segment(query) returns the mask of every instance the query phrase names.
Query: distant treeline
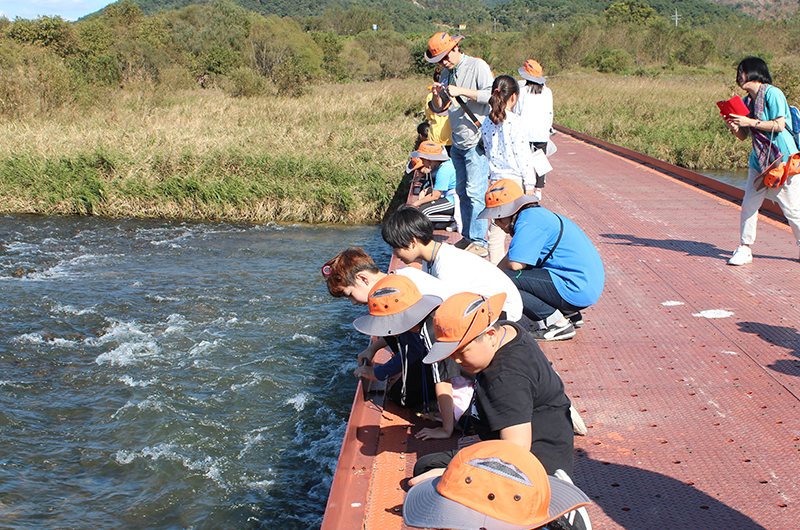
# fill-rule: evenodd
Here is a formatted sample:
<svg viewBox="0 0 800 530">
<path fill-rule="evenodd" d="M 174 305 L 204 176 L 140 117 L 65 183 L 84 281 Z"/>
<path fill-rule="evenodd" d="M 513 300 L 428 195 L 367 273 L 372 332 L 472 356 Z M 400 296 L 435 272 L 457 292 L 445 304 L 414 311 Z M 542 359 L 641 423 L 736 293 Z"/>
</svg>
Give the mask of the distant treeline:
<svg viewBox="0 0 800 530">
<path fill-rule="evenodd" d="M 390 30 L 402 33 L 428 33 L 432 27 L 452 27 L 466 26 L 473 33 L 484 33 L 488 31 L 521 31 L 533 24 L 562 22 L 579 17 L 602 17 L 614 0 L 512 0 L 271 0 L 231 0 L 241 7 L 265 16 L 274 15 L 299 19 L 303 25 L 331 30 L 341 34 L 356 33 L 375 24 L 382 30 Z M 658 15 L 669 19 L 678 8 L 683 26 L 695 26 L 732 18 L 745 18 L 739 9 L 713 3 L 708 0 L 681 0 L 677 3 L 673 0 L 651 0 L 645 5 Z M 207 4 L 213 0 L 133 0 L 147 15 L 195 4 Z M 775 10 L 771 10 L 769 19 L 776 19 Z M 357 28 L 364 23 L 369 25 Z"/>
<path fill-rule="evenodd" d="M 426 33 L 403 34 L 387 29 L 372 30 L 376 14 L 373 8 L 355 7 L 327 10 L 324 15 L 295 18 L 262 15 L 225 0 L 203 5 L 195 4 L 146 16 L 136 3 L 122 0 L 75 24 L 56 17 L 43 17 L 33 20 L 0 18 L 0 116 L 35 116 L 65 105 L 89 105 L 107 100 L 119 88 L 201 89 L 214 86 L 233 96 L 300 95 L 316 82 L 368 81 L 430 74 L 433 67 L 422 58 L 428 38 L 438 28 L 432 24 Z M 504 27 L 525 27 L 519 31 L 468 33 L 463 46 L 468 53 L 485 58 L 497 73 L 512 73 L 528 58 L 538 58 L 549 76 L 581 68 L 628 75 L 653 76 L 677 71 L 697 73 L 727 71 L 745 55 L 758 55 L 766 59 L 776 73 L 781 73 L 791 101 L 798 80 L 797 57 L 800 50 L 800 25 L 790 22 L 760 22 L 744 16 L 708 16 L 715 21 L 704 25 L 675 25 L 643 0 L 625 0 L 609 4 L 600 14 L 554 22 L 521 23 L 519 18 L 503 21 Z M 502 7 L 519 12 L 527 5 L 524 0 L 513 0 Z"/>
</svg>

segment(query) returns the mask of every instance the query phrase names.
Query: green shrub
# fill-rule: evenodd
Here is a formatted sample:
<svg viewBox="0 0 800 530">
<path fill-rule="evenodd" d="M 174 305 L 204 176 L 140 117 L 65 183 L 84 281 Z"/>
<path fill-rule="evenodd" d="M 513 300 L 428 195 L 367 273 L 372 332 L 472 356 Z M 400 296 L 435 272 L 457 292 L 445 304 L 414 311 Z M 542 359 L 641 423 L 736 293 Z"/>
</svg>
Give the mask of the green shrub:
<svg viewBox="0 0 800 530">
<path fill-rule="evenodd" d="M 33 20 L 17 18 L 11 25 L 8 31 L 9 37 L 19 42 L 34 44 L 48 48 L 61 57 L 65 57 L 75 52 L 77 44 L 77 37 L 73 25 L 58 16 L 51 17 L 43 16 Z"/>
<path fill-rule="evenodd" d="M 409 42 L 400 34 L 392 31 L 377 31 L 368 30 L 358 34 L 355 39 L 357 43 L 367 54 L 370 60 L 378 65 L 380 72 L 380 78 L 388 78 L 403 77 L 411 72 L 411 51 Z"/>
<path fill-rule="evenodd" d="M 281 19 L 274 15 L 266 18 L 258 18 L 252 22 L 248 38 L 250 51 L 250 61 L 252 68 L 260 74 L 272 80 L 278 88 L 280 93 L 298 95 L 302 93 L 308 80 L 320 75 L 323 52 L 311 36 L 301 31 L 299 25 L 291 19 Z"/>
<path fill-rule="evenodd" d="M 327 32 L 311 31 L 311 36 L 322 51 L 322 58 L 321 67 L 328 75 L 332 79 L 341 81 L 347 79 L 348 73 L 344 65 L 343 59 L 340 55 L 343 49 L 343 44 L 340 38 L 334 32 Z"/>
<path fill-rule="evenodd" d="M 631 62 L 631 56 L 626 50 L 603 48 L 584 57 L 581 61 L 581 66 L 596 68 L 599 72 L 610 73 L 620 73 L 625 72 L 630 68 Z"/>
<path fill-rule="evenodd" d="M 228 77 L 229 81 L 226 87 L 226 92 L 235 97 L 251 97 L 263 95 L 267 92 L 268 86 L 267 80 L 262 76 L 259 75 L 251 69 L 246 67 L 239 67 L 231 72 Z"/>
<path fill-rule="evenodd" d="M 699 66 L 707 64 L 712 55 L 716 54 L 716 47 L 712 39 L 706 33 L 695 30 L 687 30 L 682 33 L 680 39 L 680 46 L 675 53 L 676 59 L 683 64 L 689 66 Z"/>
</svg>

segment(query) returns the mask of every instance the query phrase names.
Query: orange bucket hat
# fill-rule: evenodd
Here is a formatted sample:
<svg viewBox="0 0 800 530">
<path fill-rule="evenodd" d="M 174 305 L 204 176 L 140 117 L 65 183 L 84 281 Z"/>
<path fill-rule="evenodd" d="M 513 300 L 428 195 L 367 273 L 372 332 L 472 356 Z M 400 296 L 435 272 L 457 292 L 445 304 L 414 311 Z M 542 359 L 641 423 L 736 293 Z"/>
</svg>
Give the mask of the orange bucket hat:
<svg viewBox="0 0 800 530">
<path fill-rule="evenodd" d="M 420 158 L 414 157 L 409 162 L 406 168 L 406 173 L 411 173 L 416 170 L 421 168 L 424 164 Z"/>
<path fill-rule="evenodd" d="M 464 37 L 462 36 L 451 37 L 447 32 L 438 32 L 431 37 L 428 44 L 428 48 L 425 53 L 426 60 L 431 63 L 439 63 L 447 53 L 455 47 Z"/>
<path fill-rule="evenodd" d="M 785 179 L 786 173 L 786 168 L 782 161 L 782 157 L 777 157 L 754 181 L 754 185 L 757 191 L 767 187 L 774 189 L 780 187 Z"/>
<path fill-rule="evenodd" d="M 423 359 L 424 363 L 429 364 L 443 360 L 484 332 L 499 319 L 506 297 L 506 293 L 500 293 L 488 298 L 474 293 L 463 292 L 452 296 L 445 301 L 434 314 L 433 321 L 433 327 L 436 341 L 430 348 L 428 355 Z"/>
<path fill-rule="evenodd" d="M 449 464 L 441 477 L 430 478 L 410 488 L 403 505 L 404 522 L 409 526 L 424 528 L 484 528 L 488 530 L 504 530 L 538 528 L 577 508 L 591 504 L 590 499 L 578 488 L 568 482 L 547 474 L 542 464 L 528 449 L 506 440 L 492 440 L 478 443 L 460 450 Z"/>
<path fill-rule="evenodd" d="M 485 200 L 486 207 L 478 216 L 479 219 L 501 219 L 512 216 L 515 213 L 525 204 L 537 202 L 536 198 L 532 196 L 524 194 L 521 187 L 515 181 L 508 179 L 501 179 L 492 184 L 486 193 Z"/>
<path fill-rule="evenodd" d="M 517 70 L 524 79 L 540 84 L 545 84 L 546 79 L 543 75 L 543 69 L 541 65 L 538 61 L 529 58 L 522 67 Z"/>
<path fill-rule="evenodd" d="M 419 158 L 431 160 L 444 161 L 449 160 L 449 155 L 444 147 L 430 140 L 426 140 L 420 144 L 416 151 L 411 152 L 409 156 L 412 158 Z"/>
<path fill-rule="evenodd" d="M 364 334 L 381 337 L 395 335 L 406 332 L 418 324 L 442 302 L 441 297 L 430 295 L 422 295 L 412 280 L 405 276 L 394 274 L 390 274 L 376 282 L 370 291 L 367 303 L 370 313 L 357 318 L 353 323 L 354 328 Z"/>
</svg>

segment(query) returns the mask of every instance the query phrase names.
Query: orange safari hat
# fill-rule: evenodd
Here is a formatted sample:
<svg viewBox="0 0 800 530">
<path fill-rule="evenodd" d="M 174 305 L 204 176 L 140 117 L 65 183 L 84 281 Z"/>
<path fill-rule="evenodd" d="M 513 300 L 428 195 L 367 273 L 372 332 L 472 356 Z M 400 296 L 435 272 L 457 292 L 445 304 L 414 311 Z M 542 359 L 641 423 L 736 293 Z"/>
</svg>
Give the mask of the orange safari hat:
<svg viewBox="0 0 800 530">
<path fill-rule="evenodd" d="M 591 504 L 590 500 L 579 488 L 568 482 L 547 474 L 542 464 L 529 450 L 509 441 L 492 440 L 478 443 L 460 450 L 447 467 L 442 476 L 424 480 L 410 489 L 403 504 L 403 519 L 407 526 L 425 528 L 483 528 L 487 530 L 521 530 L 540 527 L 577 508 Z"/>
<path fill-rule="evenodd" d="M 501 219 L 512 216 L 515 213 L 524 205 L 530 203 L 537 202 L 536 198 L 532 196 L 524 194 L 521 187 L 515 181 L 508 179 L 501 179 L 492 184 L 488 190 L 485 197 L 485 203 L 486 207 L 478 216 L 479 219 Z"/>
<path fill-rule="evenodd" d="M 430 140 L 426 140 L 420 144 L 416 151 L 411 152 L 409 156 L 412 158 L 419 158 L 431 160 L 442 161 L 449 160 L 449 155 L 444 147 Z"/>
<path fill-rule="evenodd" d="M 465 292 L 451 296 L 443 303 L 436 312 L 433 318 L 433 327 L 436 341 L 430 348 L 428 355 L 423 359 L 424 363 L 429 364 L 443 360 L 451 355 L 462 346 L 468 343 L 485 331 L 498 320 L 506 298 L 506 293 L 500 293 L 488 298 L 478 294 Z"/>
<path fill-rule="evenodd" d="M 423 163 L 421 159 L 419 158 L 413 157 L 409 162 L 406 168 L 406 173 L 411 173 L 414 171 L 423 167 Z"/>
<path fill-rule="evenodd" d="M 543 68 L 539 62 L 533 59 L 528 59 L 523 66 L 517 70 L 524 79 L 540 84 L 545 84 L 546 79 L 543 75 Z"/>
<path fill-rule="evenodd" d="M 377 282 L 370 291 L 367 303 L 370 313 L 357 318 L 353 323 L 354 328 L 364 334 L 381 337 L 395 335 L 406 332 L 418 324 L 442 302 L 441 297 L 430 295 L 422 295 L 412 280 L 405 276 L 394 274 L 390 274 Z"/>
<path fill-rule="evenodd" d="M 455 47 L 464 37 L 462 36 L 451 37 L 447 32 L 438 32 L 431 37 L 428 44 L 428 48 L 425 53 L 426 60 L 431 63 L 439 63 L 447 53 Z"/>
</svg>

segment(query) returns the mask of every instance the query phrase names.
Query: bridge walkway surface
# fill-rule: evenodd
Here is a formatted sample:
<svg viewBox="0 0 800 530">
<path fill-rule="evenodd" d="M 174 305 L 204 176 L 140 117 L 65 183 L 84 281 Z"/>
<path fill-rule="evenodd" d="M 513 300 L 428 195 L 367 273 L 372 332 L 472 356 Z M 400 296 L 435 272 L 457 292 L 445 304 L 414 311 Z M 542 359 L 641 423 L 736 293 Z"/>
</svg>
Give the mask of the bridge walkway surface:
<svg viewBox="0 0 800 530">
<path fill-rule="evenodd" d="M 606 268 L 606 287 L 599 303 L 583 312 L 585 324 L 569 341 L 540 344 L 565 383 L 567 393 L 589 428 L 588 436 L 575 438 L 575 481 L 595 502 L 588 509 L 595 529 L 790 530 L 800 528 L 800 385 L 800 268 L 798 249 L 785 222 L 761 216 L 753 263 L 736 268 L 725 264 L 738 243 L 739 205 L 734 201 L 565 134 L 559 134 L 542 205 L 577 222 L 598 248 Z M 454 446 L 455 441 L 419 442 L 412 435 L 425 425 L 411 413 L 383 405 L 381 394 L 358 392 L 322 528 L 402 529 L 402 500 L 417 455 Z"/>
</svg>

